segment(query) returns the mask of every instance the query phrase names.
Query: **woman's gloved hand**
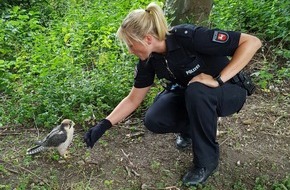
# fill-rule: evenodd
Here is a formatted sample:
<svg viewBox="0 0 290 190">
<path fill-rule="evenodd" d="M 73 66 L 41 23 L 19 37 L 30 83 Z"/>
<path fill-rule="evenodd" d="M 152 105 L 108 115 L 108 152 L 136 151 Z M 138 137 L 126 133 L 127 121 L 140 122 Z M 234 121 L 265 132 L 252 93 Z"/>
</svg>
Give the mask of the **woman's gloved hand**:
<svg viewBox="0 0 290 190">
<path fill-rule="evenodd" d="M 108 129 L 112 127 L 112 123 L 108 120 L 106 119 L 102 119 L 98 124 L 91 128 L 89 130 L 84 136 L 84 141 L 86 144 L 88 148 L 93 148 L 94 145 L 98 140 Z"/>
</svg>

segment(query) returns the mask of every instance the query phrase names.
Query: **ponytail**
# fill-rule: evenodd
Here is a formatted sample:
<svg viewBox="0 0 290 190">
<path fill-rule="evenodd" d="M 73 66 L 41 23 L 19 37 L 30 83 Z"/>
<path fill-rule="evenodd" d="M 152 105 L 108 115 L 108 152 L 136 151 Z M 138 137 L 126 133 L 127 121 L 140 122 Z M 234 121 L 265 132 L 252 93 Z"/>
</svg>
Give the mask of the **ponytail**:
<svg viewBox="0 0 290 190">
<path fill-rule="evenodd" d="M 123 41 L 128 44 L 132 40 L 142 42 L 145 36 L 145 35 L 150 34 L 160 41 L 165 40 L 165 37 L 168 32 L 168 28 L 166 19 L 162 10 L 156 3 L 150 3 L 145 10 L 143 9 L 138 9 L 133 11 L 128 14 L 119 28 L 117 32 L 117 35 L 120 40 Z"/>
</svg>

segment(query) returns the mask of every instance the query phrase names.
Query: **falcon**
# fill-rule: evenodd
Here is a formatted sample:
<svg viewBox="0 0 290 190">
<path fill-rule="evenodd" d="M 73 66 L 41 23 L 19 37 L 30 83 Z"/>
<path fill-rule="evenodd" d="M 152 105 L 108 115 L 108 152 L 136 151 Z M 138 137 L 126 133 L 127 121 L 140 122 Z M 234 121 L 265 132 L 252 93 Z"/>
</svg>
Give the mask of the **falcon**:
<svg viewBox="0 0 290 190">
<path fill-rule="evenodd" d="M 61 156 L 64 158 L 67 158 L 67 150 L 73 139 L 74 127 L 75 123 L 72 120 L 68 119 L 64 119 L 61 123 L 61 124 L 52 129 L 52 131 L 41 141 L 36 142 L 37 146 L 34 147 L 27 150 L 27 155 L 32 155 L 41 152 L 50 148 L 56 148 Z"/>
</svg>

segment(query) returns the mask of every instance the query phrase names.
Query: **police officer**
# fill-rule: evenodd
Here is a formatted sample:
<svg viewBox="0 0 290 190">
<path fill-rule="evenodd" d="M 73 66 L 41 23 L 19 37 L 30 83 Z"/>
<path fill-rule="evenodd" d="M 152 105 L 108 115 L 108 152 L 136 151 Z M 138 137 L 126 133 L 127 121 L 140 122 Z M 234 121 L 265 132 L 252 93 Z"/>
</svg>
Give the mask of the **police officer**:
<svg viewBox="0 0 290 190">
<path fill-rule="evenodd" d="M 231 31 L 226 31 L 205 28 L 187 24 L 176 26 L 169 30 L 162 10 L 156 3 L 150 3 L 146 9 L 138 9 L 129 13 L 118 30 L 117 35 L 127 46 L 130 52 L 139 57 L 139 61 L 136 68 L 135 81 L 130 93 L 118 105 L 106 119 L 101 120 L 98 124 L 90 129 L 85 135 L 84 139 L 88 147 L 92 148 L 97 140 L 110 128 L 133 112 L 142 102 L 154 81 L 155 76 L 167 82 L 166 89 L 156 97 L 154 102 L 145 114 L 145 126 L 151 131 L 157 133 L 181 133 L 176 142 L 179 147 L 187 147 L 192 140 L 193 166 L 185 175 L 182 180 L 185 185 L 194 186 L 200 183 L 204 183 L 209 176 L 217 169 L 219 157 L 219 146 L 216 140 L 217 124 L 217 118 L 238 112 L 242 107 L 246 99 L 247 90 L 242 85 L 231 83 L 232 79 L 247 65 L 255 53 L 261 46 L 260 40 L 252 35 Z"/>
</svg>

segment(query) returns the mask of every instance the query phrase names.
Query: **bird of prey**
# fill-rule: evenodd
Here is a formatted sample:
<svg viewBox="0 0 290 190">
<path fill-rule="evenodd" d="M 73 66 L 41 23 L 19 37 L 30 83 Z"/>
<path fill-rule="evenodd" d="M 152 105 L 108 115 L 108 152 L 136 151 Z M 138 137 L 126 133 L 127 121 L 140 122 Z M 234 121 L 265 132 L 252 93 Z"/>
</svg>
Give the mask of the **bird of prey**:
<svg viewBox="0 0 290 190">
<path fill-rule="evenodd" d="M 67 150 L 69 146 L 73 139 L 74 127 L 75 123 L 71 120 L 68 119 L 64 119 L 61 123 L 61 124 L 52 129 L 52 131 L 41 141 L 36 142 L 37 146 L 34 147 L 27 150 L 27 155 L 32 155 L 48 149 L 51 148 L 56 148 L 61 156 L 64 158 L 67 158 Z"/>
</svg>

